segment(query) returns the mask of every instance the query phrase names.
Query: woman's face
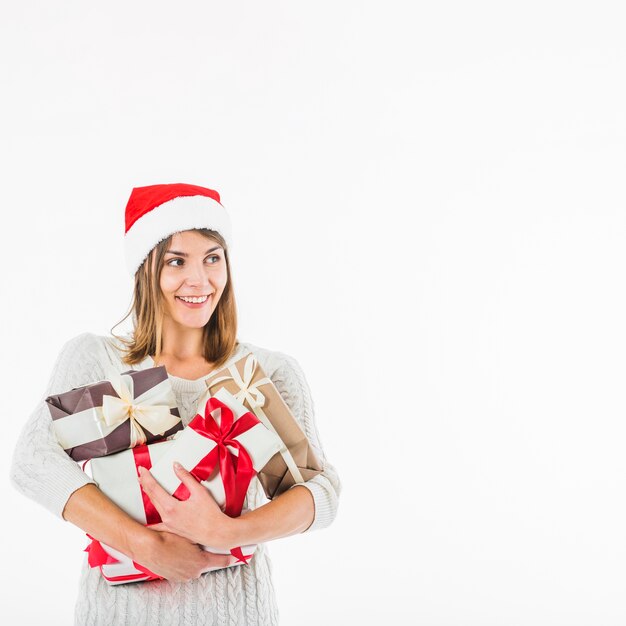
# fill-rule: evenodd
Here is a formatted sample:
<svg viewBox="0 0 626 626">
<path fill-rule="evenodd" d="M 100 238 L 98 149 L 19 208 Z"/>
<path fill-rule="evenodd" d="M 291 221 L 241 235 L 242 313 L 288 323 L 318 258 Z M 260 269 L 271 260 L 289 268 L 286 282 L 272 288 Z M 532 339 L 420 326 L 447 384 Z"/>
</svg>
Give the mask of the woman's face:
<svg viewBox="0 0 626 626">
<path fill-rule="evenodd" d="M 207 324 L 220 299 L 228 279 L 226 262 L 223 248 L 215 241 L 195 231 L 185 231 L 174 235 L 164 257 L 164 264 L 160 278 L 160 285 L 165 304 L 165 314 L 175 322 L 185 327 L 200 328 Z"/>
</svg>

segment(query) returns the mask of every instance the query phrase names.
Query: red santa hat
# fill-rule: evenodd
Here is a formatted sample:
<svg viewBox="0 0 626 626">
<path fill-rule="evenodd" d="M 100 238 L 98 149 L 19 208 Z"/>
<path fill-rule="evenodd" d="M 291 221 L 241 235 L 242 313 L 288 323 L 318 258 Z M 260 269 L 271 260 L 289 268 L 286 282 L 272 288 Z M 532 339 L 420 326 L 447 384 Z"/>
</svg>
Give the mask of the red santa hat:
<svg viewBox="0 0 626 626">
<path fill-rule="evenodd" d="M 124 246 L 127 266 L 133 276 L 154 246 L 174 233 L 195 229 L 205 228 L 216 231 L 226 240 L 226 245 L 230 246 L 232 237 L 230 217 L 221 203 L 219 193 L 214 190 L 189 184 L 175 183 L 133 188 L 125 210 L 125 229 Z"/>
</svg>

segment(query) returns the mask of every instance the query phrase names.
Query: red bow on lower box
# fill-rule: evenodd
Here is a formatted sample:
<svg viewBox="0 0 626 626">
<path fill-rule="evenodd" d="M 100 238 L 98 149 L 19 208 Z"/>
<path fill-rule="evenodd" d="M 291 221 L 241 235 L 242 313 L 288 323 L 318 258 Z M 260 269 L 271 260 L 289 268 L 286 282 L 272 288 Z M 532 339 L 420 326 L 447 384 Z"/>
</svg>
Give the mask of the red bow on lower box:
<svg viewBox="0 0 626 626">
<path fill-rule="evenodd" d="M 87 534 L 92 541 L 85 549 L 88 554 L 88 563 L 91 568 L 118 563 L 120 562 L 103 548 L 100 542 Z M 110 582 L 124 582 L 156 580 L 162 579 L 162 577 L 155 574 L 148 569 L 132 560 L 132 564 L 139 573 L 117 576 L 107 576 L 102 572 L 103 577 Z"/>
</svg>

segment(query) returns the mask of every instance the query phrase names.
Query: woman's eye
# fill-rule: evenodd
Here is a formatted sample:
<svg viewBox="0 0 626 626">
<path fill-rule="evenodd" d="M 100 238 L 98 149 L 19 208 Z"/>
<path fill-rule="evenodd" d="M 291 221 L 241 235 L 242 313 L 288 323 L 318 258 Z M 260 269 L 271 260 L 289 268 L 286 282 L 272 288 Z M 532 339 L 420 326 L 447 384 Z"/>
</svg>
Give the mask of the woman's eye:
<svg viewBox="0 0 626 626">
<path fill-rule="evenodd" d="M 180 258 L 172 258 L 166 262 L 166 265 L 174 267 L 182 267 L 184 264 L 184 259 Z M 221 257 L 218 255 L 211 255 L 205 258 L 205 262 L 206 261 L 210 264 L 215 264 L 219 262 Z"/>
</svg>

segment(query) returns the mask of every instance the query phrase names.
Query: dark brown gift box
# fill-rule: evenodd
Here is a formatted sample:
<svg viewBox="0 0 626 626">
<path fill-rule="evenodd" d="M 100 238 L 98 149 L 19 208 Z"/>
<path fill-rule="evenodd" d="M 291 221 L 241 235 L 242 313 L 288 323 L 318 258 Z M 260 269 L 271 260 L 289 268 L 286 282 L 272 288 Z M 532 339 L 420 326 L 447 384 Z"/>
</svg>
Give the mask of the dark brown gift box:
<svg viewBox="0 0 626 626">
<path fill-rule="evenodd" d="M 133 400 L 129 414 L 121 423 L 109 426 L 103 415 L 104 396 L 120 397 L 109 379 L 97 382 L 46 398 L 57 437 L 69 456 L 77 461 L 109 455 L 131 447 L 133 435 L 138 433 L 146 438 L 144 443 L 150 443 L 166 438 L 183 428 L 178 409 L 165 367 L 161 366 L 142 370 L 130 370 L 119 374 L 111 373 L 117 377 L 129 376 L 132 380 Z M 138 406 L 138 412 L 150 405 L 168 406 L 170 410 L 158 409 L 166 416 L 169 412 L 168 427 L 164 432 L 154 434 L 134 420 L 134 407 Z M 145 393 L 148 397 L 143 403 L 141 398 Z M 136 425 L 131 433 L 131 420 Z"/>
</svg>

